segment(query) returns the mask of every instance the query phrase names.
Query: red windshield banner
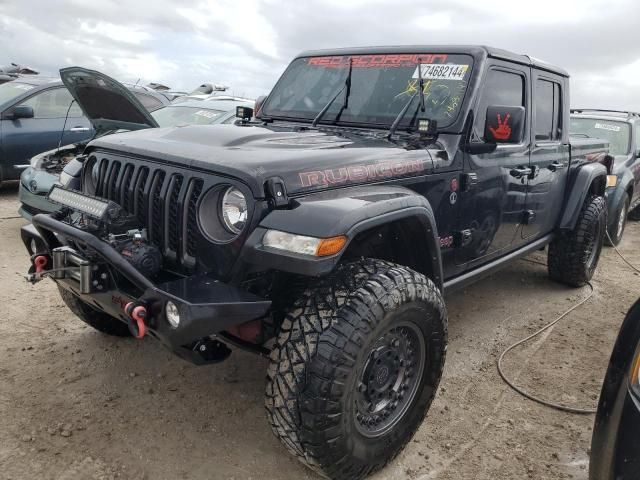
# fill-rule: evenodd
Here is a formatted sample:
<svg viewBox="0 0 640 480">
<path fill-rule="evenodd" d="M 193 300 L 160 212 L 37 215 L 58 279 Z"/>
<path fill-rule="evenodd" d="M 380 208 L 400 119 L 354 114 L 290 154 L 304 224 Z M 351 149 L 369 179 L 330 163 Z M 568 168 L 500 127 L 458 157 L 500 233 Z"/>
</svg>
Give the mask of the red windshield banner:
<svg viewBox="0 0 640 480">
<path fill-rule="evenodd" d="M 394 54 L 392 55 L 369 55 L 312 57 L 307 59 L 307 64 L 311 66 L 316 66 L 326 68 L 347 68 L 350 64 L 351 59 L 353 63 L 353 68 L 378 68 L 401 67 L 409 67 L 417 65 L 419 63 L 425 64 L 446 63 L 448 54 Z"/>
</svg>

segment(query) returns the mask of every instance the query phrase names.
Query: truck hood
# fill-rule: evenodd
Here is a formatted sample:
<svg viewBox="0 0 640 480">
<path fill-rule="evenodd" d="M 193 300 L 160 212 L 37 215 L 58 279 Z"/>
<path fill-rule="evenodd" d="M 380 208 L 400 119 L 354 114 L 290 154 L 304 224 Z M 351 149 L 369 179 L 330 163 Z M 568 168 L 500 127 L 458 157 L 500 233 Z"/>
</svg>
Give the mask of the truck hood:
<svg viewBox="0 0 640 480">
<path fill-rule="evenodd" d="M 96 133 L 100 135 L 110 131 L 123 130 L 136 130 L 159 126 L 136 97 L 125 86 L 113 79 L 99 72 L 78 67 L 70 67 L 59 70 L 62 81 L 92 124 Z"/>
<path fill-rule="evenodd" d="M 426 173 L 434 169 L 434 158 L 443 159 L 449 156 L 440 144 L 431 149 L 407 150 L 381 137 L 382 133 L 331 132 L 316 130 L 292 131 L 292 127 L 266 126 L 206 125 L 199 126 L 186 126 L 144 130 L 103 137 L 90 143 L 88 149 L 102 149 L 133 154 L 164 163 L 181 164 L 193 169 L 200 169 L 237 178 L 247 184 L 258 198 L 264 197 L 264 184 L 268 179 L 276 177 L 282 180 L 289 195 L 348 185 L 355 185 Z"/>
</svg>

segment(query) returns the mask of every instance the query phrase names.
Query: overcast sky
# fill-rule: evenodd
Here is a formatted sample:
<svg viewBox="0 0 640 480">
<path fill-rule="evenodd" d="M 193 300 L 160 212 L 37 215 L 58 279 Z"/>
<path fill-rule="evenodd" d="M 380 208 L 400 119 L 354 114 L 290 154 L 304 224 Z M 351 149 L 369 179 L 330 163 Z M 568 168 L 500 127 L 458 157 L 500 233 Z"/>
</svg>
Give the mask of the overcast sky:
<svg viewBox="0 0 640 480">
<path fill-rule="evenodd" d="M 532 3 L 513 0 L 287 0 L 217 0 L 205 1 L 135 0 L 68 0 L 64 2 L 45 0 L 0 0 L 0 66 L 14 61 L 54 75 L 60 67 L 76 65 L 97 69 L 124 81 L 154 81 L 167 84 L 176 89 L 189 90 L 204 82 L 224 83 L 232 87 L 235 93 L 256 96 L 268 92 L 293 55 L 302 50 L 343 46 L 417 44 L 485 44 L 531 55 L 564 67 L 572 75 L 572 106 L 640 109 L 640 3 L 636 0 L 538 0 Z"/>
</svg>

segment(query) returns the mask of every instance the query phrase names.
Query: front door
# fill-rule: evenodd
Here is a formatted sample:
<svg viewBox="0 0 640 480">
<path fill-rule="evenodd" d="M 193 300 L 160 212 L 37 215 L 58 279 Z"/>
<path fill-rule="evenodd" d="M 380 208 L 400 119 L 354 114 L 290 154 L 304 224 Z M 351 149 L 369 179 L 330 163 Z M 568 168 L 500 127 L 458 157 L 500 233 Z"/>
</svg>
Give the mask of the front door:
<svg viewBox="0 0 640 480">
<path fill-rule="evenodd" d="M 532 173 L 529 179 L 524 225 L 522 231 L 522 238 L 530 241 L 554 230 L 562 210 L 558 207 L 563 203 L 570 157 L 570 150 L 568 140 L 568 112 L 563 112 L 564 78 L 533 69 L 532 74 L 533 106 L 533 132 L 535 136 L 531 153 L 531 165 Z"/>
<path fill-rule="evenodd" d="M 483 89 L 474 108 L 475 118 L 471 140 L 483 141 L 487 107 L 494 105 L 509 106 L 523 106 L 526 111 L 523 140 L 515 144 L 499 144 L 494 152 L 475 155 L 465 155 L 465 180 L 472 177 L 473 181 L 464 181 L 470 185 L 461 193 L 460 228 L 463 244 L 458 250 L 456 264 L 472 267 L 518 247 L 522 242 L 519 232 L 526 203 L 530 149 L 530 95 L 528 86 L 530 82 L 530 68 L 525 66 L 520 67 L 496 60 L 489 64 L 484 76 Z"/>
</svg>

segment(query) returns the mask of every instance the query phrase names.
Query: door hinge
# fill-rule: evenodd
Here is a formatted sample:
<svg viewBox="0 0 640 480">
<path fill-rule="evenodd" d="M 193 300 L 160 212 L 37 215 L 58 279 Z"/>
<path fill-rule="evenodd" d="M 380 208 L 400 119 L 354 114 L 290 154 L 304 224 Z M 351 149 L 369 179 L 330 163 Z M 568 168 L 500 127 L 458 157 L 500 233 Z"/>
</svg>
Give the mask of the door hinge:
<svg viewBox="0 0 640 480">
<path fill-rule="evenodd" d="M 271 177 L 266 182 L 266 187 L 267 193 L 273 203 L 274 207 L 277 208 L 288 206 L 289 203 L 284 182 L 281 178 L 277 177 Z"/>
<path fill-rule="evenodd" d="M 476 173 L 463 173 L 461 177 L 461 192 L 468 192 L 477 185 L 478 181 L 478 177 Z"/>
<path fill-rule="evenodd" d="M 473 234 L 471 229 L 467 229 L 459 231 L 453 232 L 454 247 L 464 247 L 470 244 L 473 238 Z"/>
</svg>

